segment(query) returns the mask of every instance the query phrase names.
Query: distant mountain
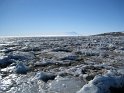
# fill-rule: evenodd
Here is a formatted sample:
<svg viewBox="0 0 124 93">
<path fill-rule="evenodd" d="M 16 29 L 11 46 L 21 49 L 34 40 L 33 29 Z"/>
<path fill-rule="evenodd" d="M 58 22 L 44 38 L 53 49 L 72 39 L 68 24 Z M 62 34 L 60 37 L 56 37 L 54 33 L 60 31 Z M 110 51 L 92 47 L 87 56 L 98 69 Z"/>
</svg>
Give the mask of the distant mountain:
<svg viewBox="0 0 124 93">
<path fill-rule="evenodd" d="M 65 32 L 66 35 L 69 35 L 74 36 L 79 34 L 75 32 L 74 32 Z"/>
<path fill-rule="evenodd" d="M 124 31 L 120 31 L 122 32 L 111 32 L 99 34 L 96 35 L 98 36 L 124 36 Z"/>
</svg>

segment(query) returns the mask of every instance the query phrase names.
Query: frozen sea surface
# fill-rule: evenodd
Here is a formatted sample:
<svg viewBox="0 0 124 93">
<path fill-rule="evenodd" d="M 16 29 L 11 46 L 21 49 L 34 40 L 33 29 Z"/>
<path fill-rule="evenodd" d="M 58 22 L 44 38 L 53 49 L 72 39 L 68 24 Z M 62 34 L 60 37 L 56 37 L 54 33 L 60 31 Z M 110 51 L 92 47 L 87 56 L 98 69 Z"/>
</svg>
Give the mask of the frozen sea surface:
<svg viewBox="0 0 124 93">
<path fill-rule="evenodd" d="M 0 38 L 0 93 L 114 93 L 111 91 L 119 89 L 123 90 L 124 84 L 124 49 L 123 51 L 124 45 L 124 36 L 88 36 L 86 37 L 31 37 L 9 38 Z M 120 91 L 121 92 L 113 92 L 116 93 L 124 93 Z M 39 72 L 43 72 L 39 74 Z M 36 77 L 37 75 L 38 73 L 38 77 Z"/>
</svg>

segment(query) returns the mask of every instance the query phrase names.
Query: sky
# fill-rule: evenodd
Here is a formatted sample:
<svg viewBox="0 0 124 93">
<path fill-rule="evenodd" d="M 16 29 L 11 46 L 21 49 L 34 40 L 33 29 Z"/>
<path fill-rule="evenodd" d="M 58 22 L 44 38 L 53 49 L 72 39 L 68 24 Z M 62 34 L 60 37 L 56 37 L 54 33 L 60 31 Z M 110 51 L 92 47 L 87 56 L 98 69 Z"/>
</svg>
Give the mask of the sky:
<svg viewBox="0 0 124 93">
<path fill-rule="evenodd" d="M 107 32 L 109 32 L 124 31 L 124 0 L 0 0 L 0 36 L 32 36 L 53 35 L 92 35 Z"/>
</svg>

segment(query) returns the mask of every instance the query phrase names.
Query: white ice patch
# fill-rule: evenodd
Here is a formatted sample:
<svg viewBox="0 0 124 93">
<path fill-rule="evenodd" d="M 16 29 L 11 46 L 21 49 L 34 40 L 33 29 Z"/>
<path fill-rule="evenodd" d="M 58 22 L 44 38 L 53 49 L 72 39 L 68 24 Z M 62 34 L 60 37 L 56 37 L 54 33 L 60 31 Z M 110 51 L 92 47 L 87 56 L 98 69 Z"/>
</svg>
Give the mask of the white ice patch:
<svg viewBox="0 0 124 93">
<path fill-rule="evenodd" d="M 12 72 L 15 67 L 16 66 L 10 66 L 12 67 L 7 67 L 0 70 L 3 72 Z"/>
</svg>

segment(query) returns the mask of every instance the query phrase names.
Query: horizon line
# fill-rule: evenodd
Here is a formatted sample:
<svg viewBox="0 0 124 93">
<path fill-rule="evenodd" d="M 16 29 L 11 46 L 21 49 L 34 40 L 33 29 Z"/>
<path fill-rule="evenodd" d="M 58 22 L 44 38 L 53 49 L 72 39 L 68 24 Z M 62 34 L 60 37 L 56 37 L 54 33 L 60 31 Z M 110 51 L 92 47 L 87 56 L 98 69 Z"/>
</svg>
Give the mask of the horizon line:
<svg viewBox="0 0 124 93">
<path fill-rule="evenodd" d="M 74 36 L 90 36 L 88 35 L 42 35 L 38 36 L 40 35 L 30 36 L 32 35 L 27 36 L 23 35 L 25 36 L 21 35 L 14 35 L 16 36 L 12 35 L 14 36 L 0 36 L 0 38 L 5 37 L 61 37 L 72 36 L 76 37 Z"/>
<path fill-rule="evenodd" d="M 33 35 L 35 36 L 31 35 L 14 35 L 8 36 L 10 35 L 4 36 L 5 35 L 0 36 L 0 38 L 4 38 L 8 37 L 6 38 L 11 37 L 61 37 L 74 36 L 89 36 L 102 34 L 107 33 L 117 32 L 121 32 L 124 33 L 124 31 L 113 31 L 109 32 L 106 32 L 102 33 L 90 34 L 84 35 L 80 34 L 82 35 L 76 34 L 78 35 Z"/>
</svg>

